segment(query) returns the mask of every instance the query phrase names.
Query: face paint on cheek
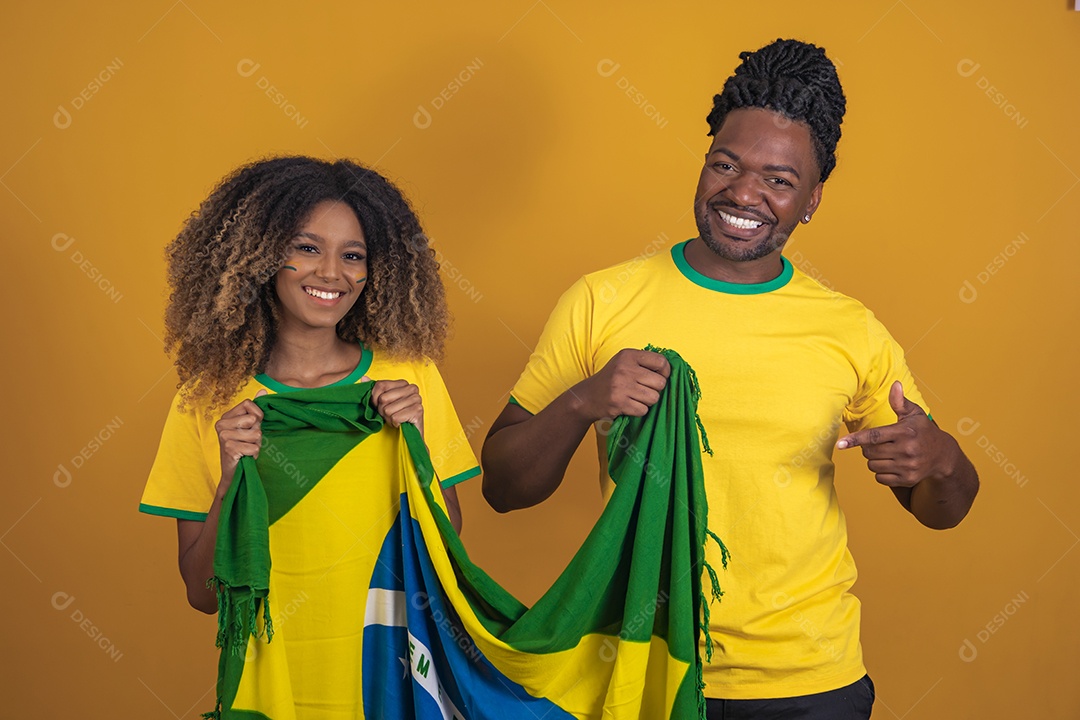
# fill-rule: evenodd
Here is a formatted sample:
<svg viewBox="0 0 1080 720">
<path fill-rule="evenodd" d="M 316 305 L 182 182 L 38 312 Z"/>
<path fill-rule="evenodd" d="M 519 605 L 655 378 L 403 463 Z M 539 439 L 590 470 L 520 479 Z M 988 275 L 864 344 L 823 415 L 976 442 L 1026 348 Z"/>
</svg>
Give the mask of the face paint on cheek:
<svg viewBox="0 0 1080 720">
<path fill-rule="evenodd" d="M 299 272 L 297 268 L 291 265 L 284 265 L 282 269 L 291 270 L 295 272 Z"/>
<path fill-rule="evenodd" d="M 358 286 L 366 282 L 367 278 L 366 276 L 362 276 L 362 277 L 357 278 L 354 280 L 354 284 Z"/>
</svg>

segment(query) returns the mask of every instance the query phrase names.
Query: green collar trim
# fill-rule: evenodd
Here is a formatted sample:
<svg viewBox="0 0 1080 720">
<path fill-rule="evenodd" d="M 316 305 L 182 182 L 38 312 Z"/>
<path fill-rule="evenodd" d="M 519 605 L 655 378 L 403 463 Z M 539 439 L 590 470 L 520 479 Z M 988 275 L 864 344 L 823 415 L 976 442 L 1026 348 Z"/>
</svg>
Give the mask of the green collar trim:
<svg viewBox="0 0 1080 720">
<path fill-rule="evenodd" d="M 753 295 L 771 292 L 785 286 L 792 279 L 794 271 L 793 267 L 786 257 L 781 256 L 782 270 L 776 278 L 763 283 L 747 284 L 732 283 L 707 277 L 693 268 L 685 258 L 685 248 L 690 240 L 672 246 L 671 253 L 675 265 L 686 278 L 695 284 L 703 288 L 728 294 L 741 295 Z"/>
<path fill-rule="evenodd" d="M 366 348 L 363 343 L 359 342 L 362 353 L 360 360 L 355 369 L 348 375 L 342 379 L 321 387 L 333 387 L 351 385 L 359 382 L 371 366 L 373 358 L 373 352 Z M 301 388 L 284 384 L 270 377 L 263 372 L 255 376 L 255 380 L 276 393 L 293 392 L 312 388 Z"/>
</svg>

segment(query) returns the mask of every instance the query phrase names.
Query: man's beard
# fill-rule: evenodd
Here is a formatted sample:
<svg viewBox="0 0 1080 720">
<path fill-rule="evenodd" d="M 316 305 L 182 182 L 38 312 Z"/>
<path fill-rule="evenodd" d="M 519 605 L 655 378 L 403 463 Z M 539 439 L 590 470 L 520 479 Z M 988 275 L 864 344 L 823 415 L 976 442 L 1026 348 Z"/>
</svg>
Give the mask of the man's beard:
<svg viewBox="0 0 1080 720">
<path fill-rule="evenodd" d="M 734 247 L 717 241 L 714 237 L 709 222 L 709 216 L 714 210 L 707 205 L 701 213 L 695 212 L 695 218 L 700 237 L 706 246 L 717 255 L 726 260 L 736 262 L 746 262 L 760 259 L 767 256 L 785 245 L 794 227 L 784 229 L 770 224 L 770 230 L 765 236 L 751 245 L 743 242 Z"/>
</svg>

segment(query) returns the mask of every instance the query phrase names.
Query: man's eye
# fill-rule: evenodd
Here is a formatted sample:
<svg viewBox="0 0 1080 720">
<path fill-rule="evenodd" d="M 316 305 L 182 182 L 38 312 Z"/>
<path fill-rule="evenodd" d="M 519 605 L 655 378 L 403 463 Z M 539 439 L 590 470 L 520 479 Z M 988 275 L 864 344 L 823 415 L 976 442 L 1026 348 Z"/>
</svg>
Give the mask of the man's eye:
<svg viewBox="0 0 1080 720">
<path fill-rule="evenodd" d="M 790 186 L 791 184 L 786 180 L 782 178 L 772 178 L 771 181 L 774 184 L 780 186 Z"/>
</svg>

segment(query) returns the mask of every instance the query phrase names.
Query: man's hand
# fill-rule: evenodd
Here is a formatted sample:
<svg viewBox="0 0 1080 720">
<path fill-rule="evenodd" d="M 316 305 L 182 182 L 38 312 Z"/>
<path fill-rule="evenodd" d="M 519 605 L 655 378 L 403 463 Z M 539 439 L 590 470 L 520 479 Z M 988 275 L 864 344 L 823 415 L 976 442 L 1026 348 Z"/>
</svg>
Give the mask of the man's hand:
<svg viewBox="0 0 1080 720">
<path fill-rule="evenodd" d="M 891 407 L 897 415 L 897 422 L 891 425 L 859 431 L 838 439 L 837 448 L 861 447 L 869 468 L 879 483 L 890 487 L 902 505 L 927 527 L 942 529 L 956 526 L 968 512 L 978 491 L 979 481 L 974 467 L 964 454 L 955 439 L 929 419 L 921 408 L 904 397 L 901 382 L 895 382 L 890 390 L 889 399 Z"/>
<path fill-rule="evenodd" d="M 870 470 L 881 484 L 896 488 L 911 488 L 927 477 L 944 478 L 952 474 L 955 441 L 946 433 L 940 430 L 921 408 L 904 396 L 902 384 L 898 381 L 891 386 L 889 397 L 890 404 L 897 416 L 897 422 L 891 425 L 859 431 L 841 438 L 835 446 L 839 449 L 860 446 Z"/>
<path fill-rule="evenodd" d="M 584 436 L 596 421 L 621 415 L 642 416 L 657 403 L 670 375 L 670 366 L 666 358 L 658 353 L 624 348 L 594 375 L 579 382 L 561 394 L 535 415 L 515 403 L 508 403 L 489 431 L 482 452 L 484 495 L 491 507 L 500 512 L 534 506 L 549 497 L 561 484 L 571 458 Z"/>
<path fill-rule="evenodd" d="M 670 365 L 664 356 L 654 352 L 630 349 L 623 349 L 616 354 L 599 372 L 576 385 L 571 391 L 572 396 L 576 399 L 579 411 L 590 423 L 606 418 L 613 418 L 621 415 L 644 416 L 650 407 L 657 402 L 670 374 Z"/>
</svg>

